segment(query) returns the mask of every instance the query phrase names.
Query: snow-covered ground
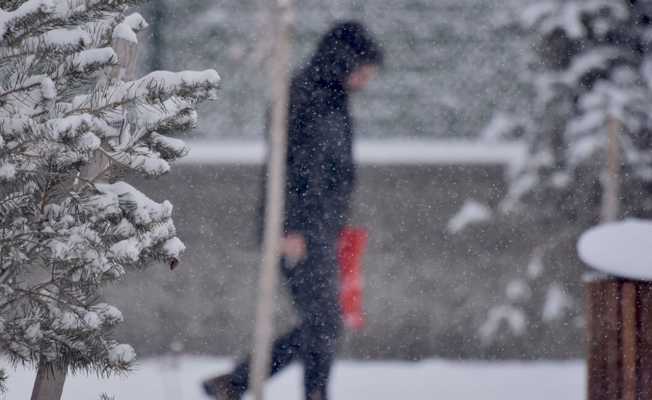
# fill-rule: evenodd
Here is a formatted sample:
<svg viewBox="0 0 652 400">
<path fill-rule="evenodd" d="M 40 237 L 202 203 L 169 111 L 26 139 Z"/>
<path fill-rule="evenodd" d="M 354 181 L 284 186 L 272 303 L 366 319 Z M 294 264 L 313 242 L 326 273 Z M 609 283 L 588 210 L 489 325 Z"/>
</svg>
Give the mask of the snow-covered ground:
<svg viewBox="0 0 652 400">
<path fill-rule="evenodd" d="M 398 362 L 364 362 L 342 361 L 336 364 L 331 392 L 333 400 L 393 400 L 397 399 L 476 400 L 567 400 L 577 400 L 585 397 L 585 367 L 582 361 L 521 363 L 517 362 L 457 362 L 438 360 L 414 363 Z M 226 370 L 231 363 L 224 359 L 184 356 L 145 360 L 127 377 L 100 379 L 94 376 L 76 376 L 69 379 L 65 385 L 64 400 L 97 400 L 103 391 L 119 400 L 208 400 L 200 391 L 199 383 L 202 378 Z M 271 381 L 267 388 L 268 398 L 274 400 L 300 400 L 301 373 L 298 366 L 293 366 Z M 9 391 L 5 400 L 21 400 L 28 398 L 35 375 L 31 370 L 10 371 Z"/>
</svg>

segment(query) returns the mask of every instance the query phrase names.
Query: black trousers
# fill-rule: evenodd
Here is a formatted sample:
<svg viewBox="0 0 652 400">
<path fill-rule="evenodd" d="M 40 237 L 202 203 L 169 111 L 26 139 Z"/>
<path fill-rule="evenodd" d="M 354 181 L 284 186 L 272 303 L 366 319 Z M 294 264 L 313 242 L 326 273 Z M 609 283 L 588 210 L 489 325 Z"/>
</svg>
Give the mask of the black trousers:
<svg viewBox="0 0 652 400">
<path fill-rule="evenodd" d="M 306 398 L 317 393 L 321 395 L 320 399 L 327 400 L 327 386 L 337 347 L 337 343 L 341 330 L 341 316 L 339 298 L 339 271 L 336 255 L 336 240 L 307 240 L 308 254 L 306 259 L 295 266 L 290 266 L 284 259 L 281 264 L 284 282 L 288 289 L 299 318 L 299 324 L 287 333 L 277 338 L 273 343 L 270 374 L 274 375 L 294 361 L 302 362 L 304 369 L 304 389 Z M 243 393 L 247 390 L 250 368 L 249 357 L 234 369 L 232 381 L 234 387 Z"/>
</svg>

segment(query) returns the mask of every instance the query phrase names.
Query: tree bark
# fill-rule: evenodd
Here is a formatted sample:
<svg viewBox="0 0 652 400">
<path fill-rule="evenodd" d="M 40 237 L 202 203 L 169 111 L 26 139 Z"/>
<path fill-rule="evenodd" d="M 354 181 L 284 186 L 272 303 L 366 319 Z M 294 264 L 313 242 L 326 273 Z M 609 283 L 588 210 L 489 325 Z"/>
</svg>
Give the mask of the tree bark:
<svg viewBox="0 0 652 400">
<path fill-rule="evenodd" d="M 50 367 L 44 364 L 40 364 L 38 370 L 35 383 L 33 389 L 31 400 L 56 400 L 61 398 L 66 376 L 66 370 L 54 367 Z"/>
<path fill-rule="evenodd" d="M 652 398 L 652 283 L 607 277 L 587 282 L 587 308 L 588 318 L 587 322 L 588 338 L 588 400 L 648 400 Z"/>
</svg>

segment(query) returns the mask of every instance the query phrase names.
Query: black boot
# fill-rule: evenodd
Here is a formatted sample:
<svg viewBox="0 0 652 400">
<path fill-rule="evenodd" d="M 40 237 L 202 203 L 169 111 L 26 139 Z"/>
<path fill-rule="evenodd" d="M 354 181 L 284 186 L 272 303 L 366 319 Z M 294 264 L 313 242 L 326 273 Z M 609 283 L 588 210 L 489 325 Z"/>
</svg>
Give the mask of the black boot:
<svg viewBox="0 0 652 400">
<path fill-rule="evenodd" d="M 204 391 L 207 395 L 212 396 L 217 400 L 241 400 L 242 394 L 239 389 L 232 384 L 232 374 L 225 374 L 203 381 L 202 384 Z"/>
</svg>

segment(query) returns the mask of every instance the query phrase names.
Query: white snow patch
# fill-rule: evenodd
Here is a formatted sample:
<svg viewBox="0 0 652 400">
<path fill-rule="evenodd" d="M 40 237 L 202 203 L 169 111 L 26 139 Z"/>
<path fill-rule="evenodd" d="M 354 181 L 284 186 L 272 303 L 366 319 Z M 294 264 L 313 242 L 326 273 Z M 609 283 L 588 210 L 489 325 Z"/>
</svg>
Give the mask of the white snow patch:
<svg viewBox="0 0 652 400">
<path fill-rule="evenodd" d="M 508 114 L 504 113 L 498 112 L 492 118 L 480 134 L 480 140 L 487 142 L 499 142 L 517 134 L 518 134 L 519 129 L 523 128 L 523 122 Z"/>
<path fill-rule="evenodd" d="M 551 400 L 578 400 L 586 397 L 585 363 L 581 360 L 536 362 L 494 362 L 428 360 L 419 362 L 401 362 L 395 361 L 379 362 L 337 361 L 334 367 L 330 391 L 333 398 L 340 400 L 372 399 L 377 400 L 413 399 L 418 400 L 438 398 L 446 400 Z M 230 361 L 221 358 L 183 356 L 149 359 L 139 362 L 130 374 L 101 379 L 92 374 L 71 375 L 67 377 L 63 395 L 63 399 L 97 399 L 100 393 L 106 393 L 119 399 L 160 399 L 207 400 L 200 387 L 200 382 L 208 377 L 227 372 L 233 366 Z M 293 365 L 269 381 L 265 389 L 266 399 L 303 400 L 302 385 L 302 371 L 298 365 Z M 24 400 L 30 394 L 36 372 L 20 366 L 16 371 L 7 361 L 0 361 L 0 367 L 5 368 L 9 375 L 7 400 Z"/>
<path fill-rule="evenodd" d="M 133 237 L 120 241 L 111 246 L 110 250 L 113 257 L 120 259 L 128 260 L 132 262 L 138 261 L 141 251 L 141 244 L 137 238 Z"/>
<path fill-rule="evenodd" d="M 1 164 L 0 165 L 0 180 L 13 180 L 16 174 L 16 169 L 14 164 L 9 162 L 5 162 Z"/>
<path fill-rule="evenodd" d="M 186 248 L 182 241 L 178 237 L 174 237 L 167 240 L 163 245 L 163 250 L 165 254 L 169 257 L 174 258 L 179 258 L 180 254 L 184 252 Z"/>
<path fill-rule="evenodd" d="M 47 32 L 37 39 L 41 39 L 46 45 L 53 46 L 59 46 L 59 47 L 79 45 L 86 47 L 92 43 L 92 39 L 90 34 L 78 28 L 73 29 L 54 29 Z"/>
<path fill-rule="evenodd" d="M 101 65 L 103 66 L 116 64 L 118 59 L 117 55 L 113 49 L 109 47 L 99 48 L 86 50 L 77 53 L 68 60 L 79 71 L 85 72 L 92 66 L 97 65 Z"/>
<path fill-rule="evenodd" d="M 492 217 L 492 210 L 487 206 L 474 200 L 466 200 L 461 209 L 449 220 L 447 227 L 449 233 L 456 234 L 464 230 L 468 225 L 490 221 Z"/>
<path fill-rule="evenodd" d="M 479 334 L 483 342 L 488 343 L 494 340 L 494 339 L 502 327 L 506 326 L 512 334 L 519 336 L 525 333 L 527 325 L 527 320 L 525 315 L 522 310 L 510 305 L 501 305 L 490 308 L 487 319 L 484 324 L 480 327 Z"/>
<path fill-rule="evenodd" d="M 150 140 L 156 145 L 168 151 L 173 153 L 177 157 L 182 157 L 188 154 L 190 150 L 186 143 L 182 140 L 165 136 L 157 133 L 151 133 L 150 136 Z"/>
<path fill-rule="evenodd" d="M 125 238 L 130 236 L 134 236 L 136 234 L 136 230 L 134 226 L 127 219 L 123 218 L 118 225 L 117 224 L 114 230 L 114 234 Z"/>
<path fill-rule="evenodd" d="M 4 36 L 9 29 L 18 21 L 39 13 L 53 13 L 56 9 L 54 0 L 31 0 L 25 2 L 19 7 L 16 10 L 9 12 L 0 9 L 0 37 Z"/>
<path fill-rule="evenodd" d="M 36 341 L 42 338 L 42 333 L 40 323 L 39 324 L 38 322 L 33 324 L 28 327 L 25 333 L 25 337 L 27 340 Z"/>
<path fill-rule="evenodd" d="M 551 182 L 554 187 L 560 189 L 566 188 L 567 187 L 572 183 L 573 179 L 569 173 L 565 172 L 555 172 L 551 177 Z"/>
<path fill-rule="evenodd" d="M 652 220 L 628 219 L 624 221 L 604 224 L 591 229 L 582 235 L 578 243 L 578 253 L 582 261 L 588 265 L 600 271 L 619 277 L 649 281 L 652 280 Z"/>
<path fill-rule="evenodd" d="M 530 298 L 532 294 L 531 288 L 529 286 L 525 281 L 518 279 L 509 282 L 506 289 L 506 294 L 508 299 L 512 301 L 517 301 L 526 300 Z"/>
<path fill-rule="evenodd" d="M 108 357 L 110 362 L 114 364 L 127 364 L 132 362 L 136 358 L 136 354 L 134 350 L 130 345 L 124 344 L 120 344 L 113 347 L 109 350 Z"/>
<path fill-rule="evenodd" d="M 542 248 L 536 248 L 533 252 L 531 256 L 530 260 L 527 266 L 527 275 L 529 279 L 535 279 L 541 276 L 545 268 L 543 259 L 544 255 L 544 252 Z"/>
<path fill-rule="evenodd" d="M 88 328 L 93 329 L 93 330 L 98 329 L 101 325 L 102 322 L 100 318 L 97 313 L 93 312 L 87 312 L 84 316 L 84 321 Z"/>
<path fill-rule="evenodd" d="M 506 165 L 510 167 L 522 165 L 527 155 L 527 149 L 524 143 L 520 142 L 485 143 L 478 141 L 448 140 L 359 140 L 354 143 L 354 158 L 358 164 L 371 165 Z M 189 155 L 180 161 L 180 163 L 195 164 L 232 164 L 261 165 L 266 159 L 267 145 L 261 141 L 248 141 L 224 140 L 208 142 L 189 142 L 191 149 Z"/>
<path fill-rule="evenodd" d="M 97 136 L 91 132 L 86 132 L 78 139 L 78 144 L 81 150 L 86 151 L 90 151 L 95 150 L 99 148 L 101 144 L 101 140 Z"/>
<path fill-rule="evenodd" d="M 114 306 L 104 303 L 100 303 L 91 307 L 91 308 L 96 314 L 100 316 L 104 324 L 112 325 L 123 321 L 123 315 L 119 309 Z"/>
<path fill-rule="evenodd" d="M 124 182 L 119 181 L 111 184 L 96 184 L 96 188 L 103 193 L 116 195 L 119 199 L 121 203 L 125 203 L 129 205 L 128 210 L 136 224 L 141 225 L 145 225 L 163 220 L 171 217 L 173 207 L 171 203 L 166 200 L 159 204 L 150 199 L 144 194 L 136 189 L 132 186 Z"/>
<path fill-rule="evenodd" d="M 549 322 L 561 319 L 566 311 L 572 308 L 574 304 L 573 300 L 563 289 L 559 284 L 554 283 L 548 289 L 542 311 L 542 321 Z"/>
<path fill-rule="evenodd" d="M 138 32 L 141 30 L 146 29 L 149 25 L 141 14 L 136 12 L 131 14 L 124 19 L 124 23 L 126 23 L 134 32 Z"/>
<path fill-rule="evenodd" d="M 120 39 L 125 40 L 131 43 L 138 43 L 138 39 L 136 34 L 133 30 L 129 24 L 124 22 L 117 25 L 114 29 L 112 36 L 113 40 Z"/>
<path fill-rule="evenodd" d="M 37 77 L 36 79 L 41 79 L 40 86 L 41 84 L 41 94 L 43 99 L 50 100 L 54 100 L 57 95 L 56 87 L 54 83 L 50 78 L 46 77 L 41 78 Z"/>
</svg>

